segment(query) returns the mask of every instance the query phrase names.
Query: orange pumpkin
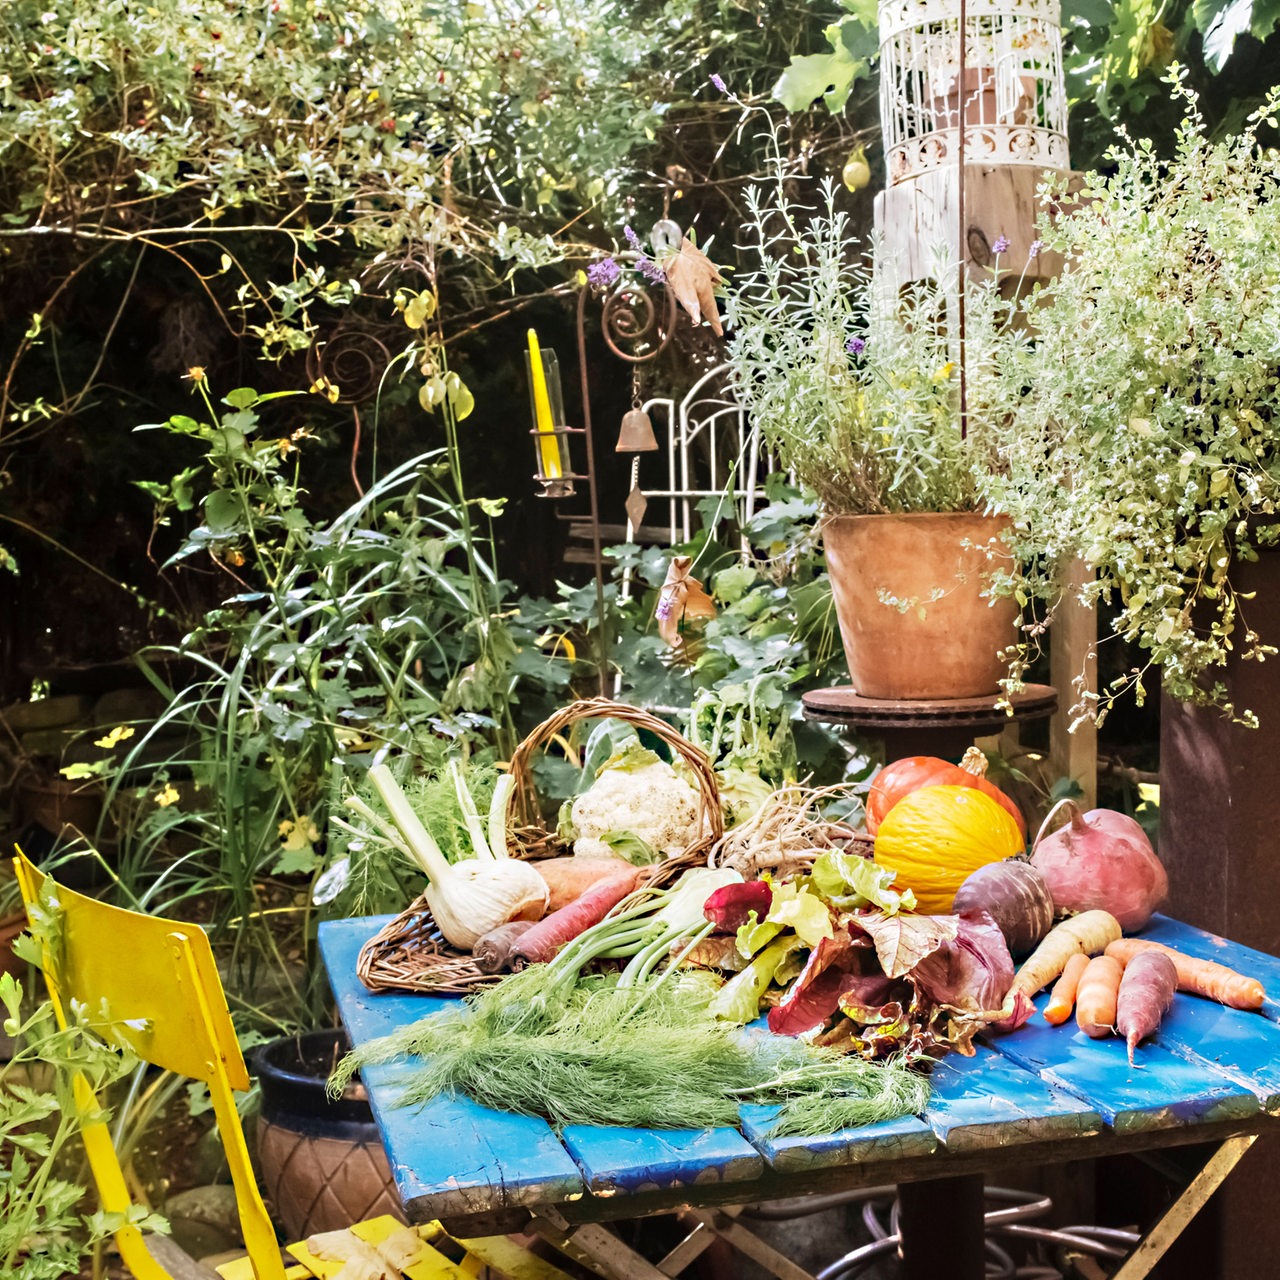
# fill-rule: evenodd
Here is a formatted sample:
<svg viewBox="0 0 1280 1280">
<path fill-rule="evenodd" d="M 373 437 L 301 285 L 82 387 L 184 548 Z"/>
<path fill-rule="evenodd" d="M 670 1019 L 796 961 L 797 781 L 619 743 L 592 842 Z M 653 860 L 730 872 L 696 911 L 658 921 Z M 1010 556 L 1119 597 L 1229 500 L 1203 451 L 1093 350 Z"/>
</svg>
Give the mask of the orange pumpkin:
<svg viewBox="0 0 1280 1280">
<path fill-rule="evenodd" d="M 926 786 L 949 785 L 974 788 L 991 797 L 1013 817 L 1022 836 L 1026 837 L 1026 824 L 1017 804 L 1004 792 L 985 777 L 988 762 L 984 753 L 976 747 L 969 747 L 959 765 L 936 757 L 920 756 L 904 758 L 886 765 L 873 780 L 866 802 L 866 825 L 868 833 L 874 836 L 885 817 L 897 802 L 912 792 Z"/>
<path fill-rule="evenodd" d="M 985 865 L 1012 857 L 1024 848 L 1024 840 L 1009 812 L 982 791 L 962 786 L 942 785 L 920 788 L 901 799 L 884 818 L 875 834 L 874 862 L 895 872 L 894 888 L 914 891 L 919 912 L 940 915 L 951 911 L 956 892 L 972 872 Z"/>
</svg>

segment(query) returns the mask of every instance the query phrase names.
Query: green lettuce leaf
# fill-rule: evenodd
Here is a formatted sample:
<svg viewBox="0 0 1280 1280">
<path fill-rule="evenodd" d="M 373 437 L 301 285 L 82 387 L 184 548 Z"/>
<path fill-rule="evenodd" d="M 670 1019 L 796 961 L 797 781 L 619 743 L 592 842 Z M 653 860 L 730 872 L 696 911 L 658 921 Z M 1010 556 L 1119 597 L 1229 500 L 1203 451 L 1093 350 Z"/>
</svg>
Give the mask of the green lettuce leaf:
<svg viewBox="0 0 1280 1280">
<path fill-rule="evenodd" d="M 742 956 L 749 958 L 753 956 L 781 933 L 783 928 L 782 924 L 773 922 L 771 917 L 767 917 L 765 921 L 760 920 L 756 911 L 752 910 L 749 914 L 747 922 L 738 929 L 736 936 L 737 949 Z"/>
<path fill-rule="evenodd" d="M 879 865 L 869 859 L 832 850 L 822 854 L 815 860 L 809 876 L 811 886 L 838 911 L 849 911 L 864 907 L 875 907 L 889 915 L 916 908 L 916 898 L 911 890 L 899 892 L 891 888 L 897 872 Z"/>
<path fill-rule="evenodd" d="M 807 947 L 816 947 L 822 940 L 834 937 L 831 910 L 822 898 L 794 881 L 775 886 L 772 906 L 766 918 L 768 922 L 791 928 Z"/>
<path fill-rule="evenodd" d="M 803 948 L 804 944 L 797 935 L 791 934 L 773 942 L 757 955 L 747 967 L 737 974 L 718 991 L 708 1006 L 709 1013 L 715 1018 L 745 1025 L 759 1016 L 761 999 L 790 957 Z"/>
</svg>

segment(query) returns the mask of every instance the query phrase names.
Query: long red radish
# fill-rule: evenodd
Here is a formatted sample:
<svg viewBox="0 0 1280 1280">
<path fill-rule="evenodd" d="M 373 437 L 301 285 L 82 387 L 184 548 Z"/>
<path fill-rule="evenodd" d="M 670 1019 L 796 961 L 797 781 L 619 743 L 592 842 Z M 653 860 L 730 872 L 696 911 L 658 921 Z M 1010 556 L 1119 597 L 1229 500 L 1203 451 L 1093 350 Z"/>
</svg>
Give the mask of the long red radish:
<svg viewBox="0 0 1280 1280">
<path fill-rule="evenodd" d="M 643 868 L 631 867 L 626 873 L 597 884 L 572 902 L 538 922 L 518 939 L 511 954 L 532 963 L 550 961 L 561 948 L 587 929 L 603 920 L 610 910 L 635 889 Z"/>
<path fill-rule="evenodd" d="M 1076 1008 L 1076 1019 L 1078 1027 L 1092 1038 L 1101 1038 L 1111 1033 L 1116 1023 L 1118 992 L 1123 972 L 1122 964 L 1113 956 L 1101 955 L 1091 959 L 1081 976 L 1077 991 Z"/>
<path fill-rule="evenodd" d="M 1103 952 L 1109 944 L 1122 936 L 1120 925 L 1109 912 L 1095 909 L 1067 919 L 1053 928 L 1018 971 L 1011 988 L 1011 997 L 1017 993 L 1030 997 L 1062 974 L 1070 957 L 1076 954 L 1093 955 Z"/>
<path fill-rule="evenodd" d="M 1061 975 L 1052 990 L 1049 1001 L 1044 1010 L 1044 1019 L 1052 1025 L 1061 1025 L 1069 1018 L 1074 1008 L 1079 981 L 1090 960 L 1084 953 L 1078 953 L 1070 957 Z"/>
<path fill-rule="evenodd" d="M 1141 1040 L 1157 1031 L 1163 1016 L 1170 1006 L 1178 985 L 1178 975 L 1173 960 L 1159 949 L 1139 950 L 1125 963 L 1117 994 L 1115 1025 L 1117 1032 L 1126 1039 L 1130 1065 L 1134 1065 L 1134 1051 Z"/>
<path fill-rule="evenodd" d="M 1138 939 L 1122 939 L 1108 944 L 1106 952 L 1126 964 L 1140 952 L 1154 950 L 1167 954 L 1174 964 L 1177 973 L 1179 990 L 1214 1000 L 1233 1008 L 1250 1011 L 1260 1010 L 1266 997 L 1263 985 L 1256 979 L 1245 976 L 1223 965 L 1189 956 L 1157 942 Z"/>
</svg>

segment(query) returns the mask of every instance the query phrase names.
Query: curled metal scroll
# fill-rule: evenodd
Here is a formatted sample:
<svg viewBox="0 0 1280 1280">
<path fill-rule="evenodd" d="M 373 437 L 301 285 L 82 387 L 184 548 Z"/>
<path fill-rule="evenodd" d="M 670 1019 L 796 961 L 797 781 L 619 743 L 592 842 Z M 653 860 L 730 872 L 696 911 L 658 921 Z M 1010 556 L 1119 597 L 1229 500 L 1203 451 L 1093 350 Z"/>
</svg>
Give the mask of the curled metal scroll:
<svg viewBox="0 0 1280 1280">
<path fill-rule="evenodd" d="M 376 394 L 380 381 L 393 358 L 390 348 L 370 329 L 350 324 L 341 324 L 326 337 L 317 339 L 306 353 L 306 369 L 308 377 L 313 384 L 323 377 L 340 390 L 339 404 L 362 403 Z"/>
<path fill-rule="evenodd" d="M 662 303 L 658 305 L 648 290 L 635 282 L 629 282 L 604 299 L 601 320 L 602 334 L 611 351 L 622 360 L 631 364 L 645 363 L 657 357 L 669 343 L 674 332 L 676 319 L 676 298 L 669 286 L 662 289 Z"/>
</svg>

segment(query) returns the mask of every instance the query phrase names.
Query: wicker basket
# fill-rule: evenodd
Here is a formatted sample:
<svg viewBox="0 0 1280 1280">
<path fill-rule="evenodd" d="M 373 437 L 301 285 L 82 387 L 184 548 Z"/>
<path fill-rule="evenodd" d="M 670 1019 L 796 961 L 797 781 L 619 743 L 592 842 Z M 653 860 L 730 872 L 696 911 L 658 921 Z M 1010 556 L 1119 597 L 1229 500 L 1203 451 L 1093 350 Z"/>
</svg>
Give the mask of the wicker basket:
<svg viewBox="0 0 1280 1280">
<path fill-rule="evenodd" d="M 538 815 L 532 765 L 537 753 L 578 720 L 616 718 L 653 733 L 680 755 L 698 782 L 701 838 L 681 854 L 658 863 L 646 883 L 662 886 L 690 866 L 705 865 L 710 850 L 723 834 L 723 819 L 715 774 L 708 758 L 667 723 L 643 710 L 601 697 L 572 703 L 537 726 L 515 751 L 509 768 L 514 781 L 507 814 L 511 856 L 532 859 L 550 856 L 561 851 Z M 442 938 L 423 895 L 364 944 L 357 961 L 357 974 L 371 991 L 398 990 L 442 995 L 467 993 L 497 981 L 502 976 L 482 973 L 469 953 L 460 951 Z"/>
</svg>

